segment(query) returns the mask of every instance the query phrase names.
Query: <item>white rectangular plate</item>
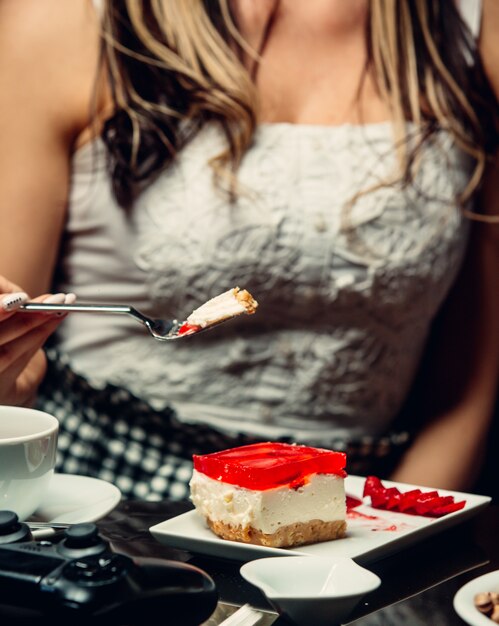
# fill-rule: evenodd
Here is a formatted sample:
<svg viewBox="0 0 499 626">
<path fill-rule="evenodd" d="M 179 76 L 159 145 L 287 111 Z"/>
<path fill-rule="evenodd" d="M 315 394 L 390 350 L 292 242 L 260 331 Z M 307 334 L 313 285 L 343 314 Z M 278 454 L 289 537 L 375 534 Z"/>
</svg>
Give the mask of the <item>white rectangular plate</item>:
<svg viewBox="0 0 499 626">
<path fill-rule="evenodd" d="M 160 542 L 169 546 L 203 554 L 244 561 L 270 556 L 315 555 L 337 557 L 341 556 L 353 558 L 360 563 L 369 563 L 386 556 L 445 529 L 455 525 L 474 515 L 491 501 L 490 497 L 465 493 L 439 490 L 439 495 L 453 495 L 456 501 L 466 500 L 466 506 L 459 511 L 437 518 L 423 517 L 376 509 L 364 504 L 352 510 L 347 519 L 348 525 L 346 538 L 313 544 L 290 549 L 274 548 L 229 541 L 219 538 L 207 526 L 199 514 L 194 510 L 160 523 L 150 528 L 152 535 Z M 345 490 L 348 495 L 361 499 L 365 478 L 357 476 L 348 476 L 345 481 Z M 388 487 L 396 486 L 402 491 L 418 488 L 417 485 L 402 484 L 383 480 L 384 485 Z M 431 489 L 424 487 L 419 487 L 425 492 Z"/>
</svg>

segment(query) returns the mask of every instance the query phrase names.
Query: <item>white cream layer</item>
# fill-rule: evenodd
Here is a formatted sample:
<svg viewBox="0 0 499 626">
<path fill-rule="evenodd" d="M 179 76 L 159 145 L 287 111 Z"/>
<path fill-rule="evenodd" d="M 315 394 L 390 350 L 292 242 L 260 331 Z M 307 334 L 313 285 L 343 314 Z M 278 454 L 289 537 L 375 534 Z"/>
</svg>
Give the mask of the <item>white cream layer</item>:
<svg viewBox="0 0 499 626">
<path fill-rule="evenodd" d="M 343 478 L 330 474 L 315 474 L 308 483 L 297 489 L 291 489 L 286 486 L 260 491 L 246 489 L 216 480 L 194 470 L 190 483 L 191 499 L 197 510 L 203 517 L 235 526 L 250 526 L 267 534 L 271 534 L 283 526 L 298 522 L 307 522 L 311 520 L 331 521 L 344 520 L 346 516 L 346 504 Z"/>
<path fill-rule="evenodd" d="M 187 323 L 203 327 L 208 325 L 246 312 L 246 307 L 236 298 L 236 289 L 232 289 L 211 299 L 195 310 L 190 314 L 186 321 Z"/>
</svg>

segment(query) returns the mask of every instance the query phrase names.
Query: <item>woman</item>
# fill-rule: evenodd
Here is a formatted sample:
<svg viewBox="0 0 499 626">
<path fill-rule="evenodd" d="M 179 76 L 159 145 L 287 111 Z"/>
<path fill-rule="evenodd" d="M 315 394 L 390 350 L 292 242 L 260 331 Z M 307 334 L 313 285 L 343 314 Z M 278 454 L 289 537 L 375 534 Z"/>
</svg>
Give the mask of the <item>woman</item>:
<svg viewBox="0 0 499 626">
<path fill-rule="evenodd" d="M 281 439 L 348 450 L 350 471 L 391 471 L 393 479 L 448 488 L 467 488 L 473 481 L 492 412 L 497 382 L 499 345 L 499 302 L 492 278 L 498 254 L 496 215 L 498 193 L 493 183 L 497 142 L 498 49 L 493 35 L 499 16 L 494 0 L 463 3 L 474 15 L 460 14 L 457 5 L 435 1 L 321 0 L 304 3 L 287 0 L 75 2 L 0 0 L 0 117 L 2 121 L 0 271 L 35 296 L 51 289 L 96 302 L 123 302 L 160 317 L 183 317 L 203 301 L 239 283 L 260 300 L 259 314 L 176 344 L 156 344 L 130 321 L 70 314 L 59 327 L 38 404 L 61 418 L 60 469 L 114 480 L 127 497 L 185 497 L 191 454 L 263 439 Z M 26 313 L 5 321 L 13 331 L 2 341 L 10 378 L 23 365 L 39 371 L 28 352 L 12 349 L 12 341 L 25 341 Z M 411 399 L 424 349 L 431 357 L 423 394 Z"/>
</svg>

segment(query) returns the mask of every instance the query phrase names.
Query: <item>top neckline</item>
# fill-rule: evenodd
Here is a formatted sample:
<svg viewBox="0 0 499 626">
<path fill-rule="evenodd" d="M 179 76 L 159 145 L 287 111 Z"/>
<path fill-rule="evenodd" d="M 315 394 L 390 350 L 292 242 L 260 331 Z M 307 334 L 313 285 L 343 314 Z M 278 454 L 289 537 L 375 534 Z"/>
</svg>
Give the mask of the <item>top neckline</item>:
<svg viewBox="0 0 499 626">
<path fill-rule="evenodd" d="M 314 134 L 319 133 L 338 134 L 347 132 L 364 134 L 369 135 L 386 135 L 387 131 L 392 129 L 393 124 L 392 120 L 385 120 L 377 122 L 372 122 L 364 124 L 359 124 L 347 122 L 340 124 L 315 124 L 284 122 L 262 122 L 257 124 L 255 130 L 255 135 L 263 133 L 272 133 L 284 131 L 298 133 L 307 133 Z M 72 156 L 82 153 L 99 144 L 103 145 L 102 139 L 99 135 L 90 139 L 76 148 Z M 407 121 L 406 124 L 409 128 L 413 126 L 412 122 Z M 199 130 L 200 133 L 208 127 L 204 127 Z"/>
<path fill-rule="evenodd" d="M 268 130 L 269 129 L 286 129 L 290 128 L 299 130 L 318 129 L 322 131 L 342 131 L 347 130 L 369 132 L 370 130 L 385 129 L 392 126 L 393 122 L 390 119 L 377 122 L 372 122 L 363 124 L 359 124 L 351 122 L 347 122 L 339 124 L 322 124 L 283 122 L 262 122 L 257 124 L 256 131 L 260 129 Z"/>
</svg>

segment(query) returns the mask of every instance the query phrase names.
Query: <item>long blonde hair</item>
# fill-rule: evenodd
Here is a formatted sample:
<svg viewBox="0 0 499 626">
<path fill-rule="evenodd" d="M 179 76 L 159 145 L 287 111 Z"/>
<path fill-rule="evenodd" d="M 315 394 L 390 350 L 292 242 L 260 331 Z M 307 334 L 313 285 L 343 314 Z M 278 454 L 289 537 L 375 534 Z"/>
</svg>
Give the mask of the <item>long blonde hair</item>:
<svg viewBox="0 0 499 626">
<path fill-rule="evenodd" d="M 129 205 L 143 186 L 174 159 L 176 155 L 207 121 L 217 123 L 225 134 L 228 148 L 211 162 L 217 181 L 231 183 L 243 156 L 251 143 L 257 123 L 258 100 L 252 75 L 241 60 L 248 53 L 258 60 L 258 51 L 250 50 L 239 31 L 228 0 L 106 0 L 104 9 L 102 40 L 103 61 L 113 93 L 115 113 L 105 124 L 103 135 L 110 154 L 115 195 L 123 206 Z M 417 123 L 423 141 L 442 128 L 449 131 L 458 145 L 474 159 L 474 171 L 459 199 L 463 204 L 480 186 L 488 157 L 497 150 L 497 126 L 494 114 L 495 100 L 480 63 L 474 42 L 452 2 L 433 0 L 370 0 L 366 31 L 367 51 L 366 72 L 372 72 L 378 90 L 391 111 L 401 167 L 401 179 L 410 180 L 417 149 L 405 140 L 407 120 Z"/>
</svg>

